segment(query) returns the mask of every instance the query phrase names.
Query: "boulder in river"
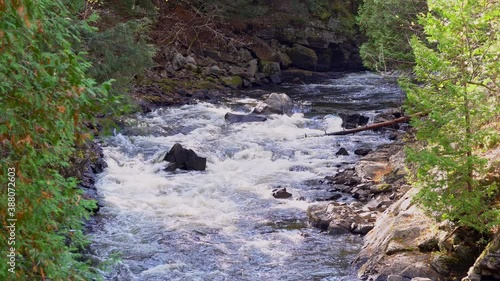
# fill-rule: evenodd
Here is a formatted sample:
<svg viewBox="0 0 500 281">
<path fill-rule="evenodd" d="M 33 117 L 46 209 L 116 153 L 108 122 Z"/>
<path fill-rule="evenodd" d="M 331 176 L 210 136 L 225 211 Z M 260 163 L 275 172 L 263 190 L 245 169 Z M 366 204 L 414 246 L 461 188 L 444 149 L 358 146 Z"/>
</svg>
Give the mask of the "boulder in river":
<svg viewBox="0 0 500 281">
<path fill-rule="evenodd" d="M 272 193 L 273 197 L 279 199 L 287 199 L 293 196 L 292 195 L 292 194 L 288 192 L 287 192 L 286 188 L 277 188 L 279 189 L 274 189 Z"/>
<path fill-rule="evenodd" d="M 167 168 L 171 171 L 176 170 L 174 169 L 189 170 L 204 171 L 206 168 L 206 158 L 200 157 L 192 150 L 183 148 L 179 143 L 176 143 L 166 155 L 164 160 L 172 163 Z"/>
<path fill-rule="evenodd" d="M 226 113 L 224 117 L 227 122 L 232 123 L 238 123 L 257 122 L 264 122 L 268 119 L 264 116 L 255 114 L 238 114 L 230 112 Z"/>
<path fill-rule="evenodd" d="M 265 101 L 260 103 L 254 108 L 253 113 L 262 114 L 292 114 L 293 103 L 290 97 L 284 93 L 278 94 L 280 93 L 271 93 L 269 97 Z"/>
</svg>

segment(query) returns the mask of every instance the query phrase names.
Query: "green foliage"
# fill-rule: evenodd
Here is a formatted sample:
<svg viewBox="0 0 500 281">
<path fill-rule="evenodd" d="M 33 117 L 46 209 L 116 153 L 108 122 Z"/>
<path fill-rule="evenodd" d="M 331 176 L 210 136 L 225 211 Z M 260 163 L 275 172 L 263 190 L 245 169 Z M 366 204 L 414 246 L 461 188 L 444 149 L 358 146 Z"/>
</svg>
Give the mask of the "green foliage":
<svg viewBox="0 0 500 281">
<path fill-rule="evenodd" d="M 416 38 L 411 39 L 416 61 L 415 72 L 418 84 L 411 83 L 407 80 L 402 83 L 408 95 L 408 104 L 410 112 L 422 112 L 429 114 L 423 119 L 413 118 L 413 125 L 418 129 L 417 138 L 420 142 L 419 146 L 409 151 L 409 160 L 414 162 L 418 168 L 415 184 L 421 188 L 419 200 L 428 208 L 441 214 L 443 218 L 450 219 L 484 232 L 500 224 L 500 211 L 492 205 L 498 194 L 498 185 L 494 182 L 484 181 L 487 161 L 482 157 L 483 153 L 490 148 L 491 139 L 498 138 L 498 132 L 485 125 L 496 120 L 500 115 L 500 64 L 499 60 L 500 46 L 500 2 L 481 0 L 434 0 L 429 2 L 430 12 L 419 20 L 424 27 L 428 45 Z"/>
<path fill-rule="evenodd" d="M 366 35 L 367 41 L 363 43 L 360 49 L 360 53 L 364 64 L 367 68 L 377 71 L 389 71 L 399 69 L 407 69 L 414 65 L 414 58 L 411 51 L 410 40 L 413 35 L 421 36 L 422 32 L 422 28 L 417 21 L 417 16 L 427 10 L 426 0 L 412 0 L 408 1 L 396 0 L 365 0 L 359 9 L 358 23 L 362 32 Z"/>
<path fill-rule="evenodd" d="M 102 83 L 109 80 L 114 80 L 110 93 L 111 96 L 119 101 L 129 89 L 132 84 L 134 76 L 143 74 L 146 68 L 153 66 L 153 57 L 155 50 L 148 42 L 147 33 L 148 33 L 150 21 L 145 19 L 140 20 L 134 20 L 120 23 L 113 27 L 98 33 L 90 32 L 85 34 L 85 41 L 88 53 L 88 57 L 93 66 L 89 68 L 89 75 L 94 78 L 97 82 Z"/>
<path fill-rule="evenodd" d="M 82 221 L 89 216 L 87 209 L 96 203 L 82 199 L 74 178 L 64 178 L 59 171 L 70 164 L 68 160 L 75 144 L 86 139 L 84 121 L 92 119 L 92 115 L 106 103 L 108 85 L 96 86 L 94 81 L 85 76 L 90 63 L 72 49 L 72 44 L 80 39 L 78 31 L 87 29 L 85 22 L 75 20 L 65 6 L 58 0 L 28 0 L 10 1 L 0 1 L 0 123 L 0 173 L 1 181 L 0 216 L 3 225 L 10 216 L 7 212 L 7 170 L 14 167 L 16 174 L 15 188 L 16 200 L 15 215 L 16 221 L 16 263 L 15 274 L 8 272 L 5 251 L 8 247 L 5 226 L 0 233 L 0 247 L 4 253 L 0 258 L 0 280 L 91 280 L 98 277 L 77 253 L 88 242 L 82 232 Z"/>
</svg>

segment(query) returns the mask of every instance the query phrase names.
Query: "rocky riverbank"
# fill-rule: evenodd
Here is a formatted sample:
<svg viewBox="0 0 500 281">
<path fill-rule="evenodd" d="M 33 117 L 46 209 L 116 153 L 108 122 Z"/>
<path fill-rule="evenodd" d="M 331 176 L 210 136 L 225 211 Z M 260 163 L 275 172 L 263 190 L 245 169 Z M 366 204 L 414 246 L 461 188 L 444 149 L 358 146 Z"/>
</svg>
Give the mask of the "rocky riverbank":
<svg viewBox="0 0 500 281">
<path fill-rule="evenodd" d="M 362 280 L 458 280 L 466 276 L 463 280 L 498 280 L 500 265 L 499 235 L 497 234 L 485 248 L 486 244 L 480 242 L 489 239 L 474 231 L 460 227 L 449 221 L 438 221 L 425 212 L 414 200 L 418 190 L 405 183 L 405 172 L 403 143 L 397 141 L 391 144 L 383 145 L 360 159 L 353 169 L 341 171 L 336 175 L 326 178 L 335 189 L 352 195 L 357 200 L 349 204 L 335 201 L 316 204 L 307 209 L 311 225 L 327 231 L 330 235 L 349 234 L 347 233 L 366 235 L 364 246 L 353 262 L 358 271 L 358 277 Z"/>
<path fill-rule="evenodd" d="M 354 15 L 357 10 L 356 4 L 339 2 L 335 5 L 325 3 L 320 16 L 298 2 L 296 6 L 278 2 L 259 7 L 251 6 L 232 11 L 210 11 L 201 12 L 196 7 L 179 3 L 164 4 L 150 34 L 152 40 L 158 51 L 155 60 L 157 66 L 148 71 L 144 77 L 137 77 L 133 97 L 137 99 L 144 110 L 150 107 L 189 103 L 194 99 L 213 101 L 233 89 L 255 87 L 286 82 L 301 83 L 314 76 L 313 72 L 344 71 L 353 71 L 363 69 L 358 49 L 359 39 L 354 27 Z M 247 9 L 252 10 L 265 7 L 265 11 L 253 17 L 231 16 Z"/>
</svg>

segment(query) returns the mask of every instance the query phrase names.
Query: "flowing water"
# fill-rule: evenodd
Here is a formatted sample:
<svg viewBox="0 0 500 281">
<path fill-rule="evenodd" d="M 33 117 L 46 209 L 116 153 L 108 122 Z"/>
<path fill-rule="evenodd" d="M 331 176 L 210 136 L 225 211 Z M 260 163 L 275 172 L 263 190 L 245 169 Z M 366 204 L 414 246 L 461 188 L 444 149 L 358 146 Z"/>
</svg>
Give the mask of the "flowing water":
<svg viewBox="0 0 500 281">
<path fill-rule="evenodd" d="M 372 116 L 376 110 L 396 107 L 402 102 L 402 94 L 393 81 L 368 73 L 342 75 L 310 85 L 285 85 L 269 90 L 287 92 L 297 104 L 296 113 L 291 116 L 273 116 L 264 123 L 226 124 L 224 114 L 229 111 L 250 111 L 249 105 L 257 101 L 252 98 L 233 98 L 216 105 L 206 103 L 159 109 L 147 114 L 138 114 L 122 132 L 105 140 L 104 151 L 108 167 L 100 176 L 97 187 L 105 202 L 97 217 L 98 223 L 93 227 L 91 253 L 98 259 L 103 260 L 118 252 L 122 260 L 109 271 L 103 273 L 106 280 L 218 280 L 222 281 L 271 280 L 357 280 L 350 263 L 362 244 L 362 237 L 352 235 L 330 236 L 308 226 L 305 210 L 313 201 L 332 197 L 328 185 L 323 184 L 321 179 L 353 164 L 357 158 L 351 151 L 360 146 L 373 148 L 380 144 L 389 142 L 386 136 L 372 132 L 340 137 L 318 137 L 326 131 L 341 130 L 341 120 L 335 113 L 352 109 Z M 176 142 L 207 158 L 207 171 L 177 171 L 173 173 L 163 171 L 167 163 L 158 161 Z M 272 188 L 285 187 L 294 195 L 289 201 L 272 198 Z M 340 146 L 351 152 L 349 156 L 335 156 Z M 339 200 L 354 200 L 344 195 Z"/>
</svg>

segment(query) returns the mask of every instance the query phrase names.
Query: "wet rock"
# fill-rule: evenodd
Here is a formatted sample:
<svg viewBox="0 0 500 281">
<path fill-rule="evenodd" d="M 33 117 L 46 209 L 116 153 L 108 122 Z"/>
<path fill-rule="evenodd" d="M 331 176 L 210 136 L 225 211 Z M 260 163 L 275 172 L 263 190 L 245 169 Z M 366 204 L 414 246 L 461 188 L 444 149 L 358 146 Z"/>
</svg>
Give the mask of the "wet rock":
<svg viewBox="0 0 500 281">
<path fill-rule="evenodd" d="M 289 96 L 285 94 L 272 93 L 265 101 L 258 104 L 251 113 L 264 114 L 291 114 L 293 106 L 293 103 Z"/>
<path fill-rule="evenodd" d="M 355 173 L 353 169 L 346 169 L 346 170 L 339 172 L 337 175 L 333 176 L 328 176 L 324 178 L 330 183 L 333 184 L 340 184 L 350 186 L 354 186 L 360 183 L 361 183 L 361 179 L 355 175 Z"/>
<path fill-rule="evenodd" d="M 335 155 L 338 156 L 348 156 L 349 154 L 345 148 L 340 148 L 336 153 Z"/>
<path fill-rule="evenodd" d="M 287 192 L 286 188 L 280 188 L 278 189 L 274 189 L 272 192 L 273 197 L 279 199 L 287 199 L 292 197 L 292 194 L 288 192 Z"/>
<path fill-rule="evenodd" d="M 359 148 L 354 151 L 354 155 L 355 154 L 359 156 L 365 156 L 373 150 L 369 148 Z"/>
<path fill-rule="evenodd" d="M 345 203 L 331 202 L 327 204 L 323 203 L 309 206 L 307 210 L 307 215 L 312 226 L 317 227 L 328 232 L 330 234 L 335 235 L 348 234 L 346 233 L 367 234 L 373 227 L 374 219 L 369 217 L 365 218 L 361 217 L 352 206 L 346 205 Z"/>
<path fill-rule="evenodd" d="M 224 115 L 225 120 L 231 123 L 239 123 L 258 122 L 264 122 L 268 119 L 264 116 L 263 116 L 255 114 L 238 114 L 229 112 Z"/>
<path fill-rule="evenodd" d="M 183 148 L 179 143 L 176 143 L 166 155 L 164 160 L 170 162 L 174 164 L 176 169 L 189 170 L 204 171 L 206 168 L 206 158 L 200 157 L 192 150 Z"/>
<path fill-rule="evenodd" d="M 358 113 L 352 114 L 340 113 L 339 115 L 342 119 L 343 120 L 342 125 L 343 128 L 347 129 L 351 129 L 356 128 L 359 126 L 366 126 L 369 120 L 369 117 L 367 117 Z"/>
<path fill-rule="evenodd" d="M 317 66 L 318 62 L 318 58 L 314 50 L 298 44 L 296 44 L 287 52 L 293 64 L 294 65 L 300 68 L 308 70 L 315 70 Z"/>
</svg>

